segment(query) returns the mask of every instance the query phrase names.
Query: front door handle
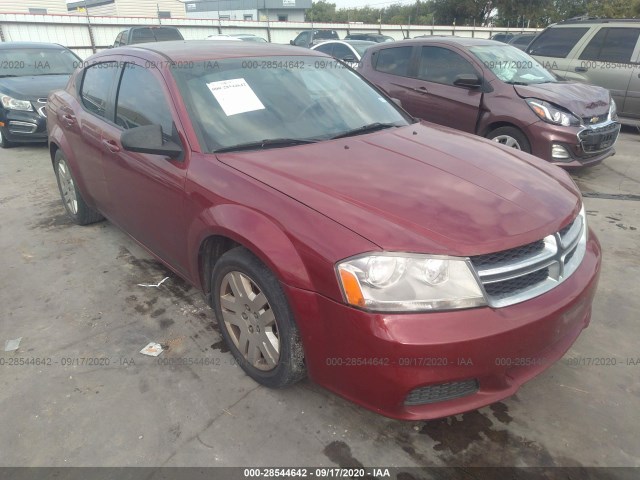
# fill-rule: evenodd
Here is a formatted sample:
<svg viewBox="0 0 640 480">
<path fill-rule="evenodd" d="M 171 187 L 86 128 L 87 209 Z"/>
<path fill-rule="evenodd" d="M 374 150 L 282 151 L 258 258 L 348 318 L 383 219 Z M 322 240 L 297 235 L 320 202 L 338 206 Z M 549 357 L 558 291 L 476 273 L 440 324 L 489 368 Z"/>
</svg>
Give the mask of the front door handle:
<svg viewBox="0 0 640 480">
<path fill-rule="evenodd" d="M 76 124 L 76 119 L 75 115 L 69 114 L 63 114 L 62 117 L 62 119 L 66 125 L 70 127 Z"/>
<path fill-rule="evenodd" d="M 574 71 L 577 72 L 587 72 L 588 70 L 588 68 L 584 67 L 575 67 Z"/>
<path fill-rule="evenodd" d="M 102 139 L 102 143 L 110 152 L 115 153 L 119 152 L 120 148 L 116 142 L 112 140 L 106 139 Z"/>
<path fill-rule="evenodd" d="M 412 89 L 415 91 L 419 93 L 426 94 L 428 94 L 428 90 L 426 87 L 422 86 Z"/>
</svg>

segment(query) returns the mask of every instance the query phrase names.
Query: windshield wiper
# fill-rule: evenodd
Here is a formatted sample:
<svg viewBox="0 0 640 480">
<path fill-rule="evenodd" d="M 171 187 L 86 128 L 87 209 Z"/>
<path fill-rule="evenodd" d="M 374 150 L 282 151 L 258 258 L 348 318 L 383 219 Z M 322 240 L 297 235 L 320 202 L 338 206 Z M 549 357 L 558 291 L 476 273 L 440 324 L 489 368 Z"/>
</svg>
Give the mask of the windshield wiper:
<svg viewBox="0 0 640 480">
<path fill-rule="evenodd" d="M 379 130 L 390 128 L 397 127 L 397 125 L 390 123 L 384 123 L 377 122 L 368 124 L 346 132 L 331 137 L 331 139 L 336 139 L 368 133 L 373 132 Z"/>
<path fill-rule="evenodd" d="M 532 84 L 530 83 L 518 81 L 508 81 L 504 83 L 506 83 L 512 85 L 519 85 L 528 86 Z"/>
<path fill-rule="evenodd" d="M 17 77 L 17 75 L 11 74 L 2 74 L 4 75 L 0 75 L 0 78 Z"/>
<path fill-rule="evenodd" d="M 277 138 L 275 139 L 267 139 L 239 144 L 232 146 L 224 147 L 214 150 L 213 153 L 220 153 L 237 151 L 262 149 L 273 148 L 279 148 L 298 145 L 317 143 L 316 140 L 297 139 L 285 138 Z"/>
</svg>

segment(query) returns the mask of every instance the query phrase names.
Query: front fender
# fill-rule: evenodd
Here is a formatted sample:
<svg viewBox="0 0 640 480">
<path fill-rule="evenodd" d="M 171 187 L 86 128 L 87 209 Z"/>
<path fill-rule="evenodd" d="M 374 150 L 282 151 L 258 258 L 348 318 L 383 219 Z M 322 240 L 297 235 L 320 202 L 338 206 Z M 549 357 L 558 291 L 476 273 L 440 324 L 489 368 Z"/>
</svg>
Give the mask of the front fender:
<svg viewBox="0 0 640 480">
<path fill-rule="evenodd" d="M 304 263 L 289 236 L 272 220 L 260 212 L 247 207 L 235 204 L 220 204 L 205 210 L 198 216 L 189 229 L 188 238 L 189 259 L 191 263 L 190 268 L 193 273 L 192 277 L 200 279 L 199 251 L 202 244 L 208 237 L 218 235 L 229 238 L 247 248 L 272 270 L 279 280 L 289 285 L 308 290 L 313 290 L 313 284 Z"/>
</svg>

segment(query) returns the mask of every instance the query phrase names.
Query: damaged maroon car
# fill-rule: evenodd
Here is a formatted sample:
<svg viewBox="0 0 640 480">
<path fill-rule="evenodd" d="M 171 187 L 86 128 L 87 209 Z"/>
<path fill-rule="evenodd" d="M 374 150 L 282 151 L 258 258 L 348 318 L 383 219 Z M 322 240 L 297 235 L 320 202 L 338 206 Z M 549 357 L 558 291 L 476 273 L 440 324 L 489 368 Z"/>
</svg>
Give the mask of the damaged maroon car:
<svg viewBox="0 0 640 480">
<path fill-rule="evenodd" d="M 514 47 L 497 41 L 454 37 L 433 37 L 371 47 L 365 53 L 358 67 L 360 73 L 391 96 L 399 100 L 407 111 L 418 118 L 479 135 L 503 144 L 532 154 L 563 167 L 579 167 L 597 164 L 615 153 L 614 146 L 620 130 L 615 103 L 605 88 L 580 83 L 560 81 L 533 58 Z"/>
</svg>

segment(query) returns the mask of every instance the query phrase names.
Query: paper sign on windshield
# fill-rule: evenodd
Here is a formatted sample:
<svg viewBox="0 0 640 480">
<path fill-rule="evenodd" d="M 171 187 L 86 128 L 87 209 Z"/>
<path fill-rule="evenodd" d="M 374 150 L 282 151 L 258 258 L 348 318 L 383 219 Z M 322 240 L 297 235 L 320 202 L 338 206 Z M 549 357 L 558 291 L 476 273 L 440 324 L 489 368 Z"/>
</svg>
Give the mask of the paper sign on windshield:
<svg viewBox="0 0 640 480">
<path fill-rule="evenodd" d="M 207 83 L 208 87 L 220 105 L 226 115 L 230 116 L 242 113 L 264 109 L 264 106 L 251 88 L 243 78 L 234 79 Z"/>
</svg>

